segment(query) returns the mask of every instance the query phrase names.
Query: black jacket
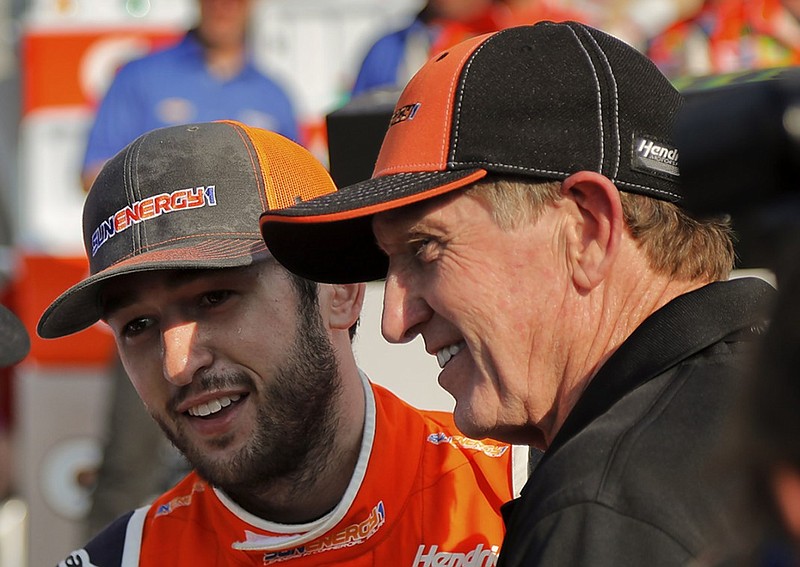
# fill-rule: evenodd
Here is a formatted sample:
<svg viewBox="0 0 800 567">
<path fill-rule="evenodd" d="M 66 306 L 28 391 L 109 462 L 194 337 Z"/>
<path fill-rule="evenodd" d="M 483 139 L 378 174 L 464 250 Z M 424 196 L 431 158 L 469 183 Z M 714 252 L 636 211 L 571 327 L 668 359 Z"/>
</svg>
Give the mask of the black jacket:
<svg viewBox="0 0 800 567">
<path fill-rule="evenodd" d="M 749 278 L 715 283 L 677 298 L 646 319 L 606 362 L 587 387 L 524 487 L 520 498 L 502 507 L 508 529 L 497 567 L 540 565 L 567 566 L 683 565 L 707 551 L 719 531 L 728 528 L 732 501 L 728 492 L 732 485 L 714 477 L 714 464 L 743 369 L 764 326 L 774 290 L 763 281 Z"/>
</svg>

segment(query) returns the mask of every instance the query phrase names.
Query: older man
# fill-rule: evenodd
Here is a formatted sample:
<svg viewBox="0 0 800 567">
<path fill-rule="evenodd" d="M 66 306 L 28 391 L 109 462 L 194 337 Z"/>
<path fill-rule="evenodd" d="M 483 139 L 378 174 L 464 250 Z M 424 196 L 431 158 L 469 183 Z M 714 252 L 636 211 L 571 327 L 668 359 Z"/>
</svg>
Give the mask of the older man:
<svg viewBox="0 0 800 567">
<path fill-rule="evenodd" d="M 258 216 L 263 210 L 335 190 L 326 170 L 304 148 L 274 133 L 227 121 L 157 129 L 138 138 L 104 166 L 84 205 L 84 237 L 91 275 L 59 296 L 43 314 L 37 329 L 42 337 L 53 338 L 76 332 L 102 319 L 110 326 L 126 371 L 149 412 L 195 470 L 150 505 L 123 515 L 61 565 L 131 566 L 263 565 L 435 565 L 470 557 L 471 566 L 493 566 L 504 529 L 498 508 L 514 491 L 513 451 L 508 445 L 468 439 L 458 433 L 448 413 L 418 411 L 369 380 L 357 367 L 351 343 L 363 299 L 364 285 L 317 285 L 288 273 L 269 255 L 258 231 Z"/>
<path fill-rule="evenodd" d="M 646 58 L 621 41 L 578 23 L 545 23 L 503 31 L 464 42 L 435 57 L 418 72 L 399 98 L 371 180 L 262 217 L 262 233 L 275 257 L 292 271 L 318 281 L 341 282 L 386 278 L 382 333 L 397 343 L 421 334 L 442 368 L 438 382 L 456 398 L 455 422 L 467 435 L 527 443 L 546 451 L 519 499 L 506 508 L 507 530 L 500 565 L 592 565 L 681 564 L 702 554 L 716 530 L 726 527 L 726 483 L 705 477 L 707 460 L 717 443 L 738 371 L 758 334 L 772 288 L 758 280 L 726 281 L 734 258 L 729 228 L 724 221 L 692 218 L 682 209 L 676 150 L 670 142 L 671 128 L 682 98 Z"/>
</svg>

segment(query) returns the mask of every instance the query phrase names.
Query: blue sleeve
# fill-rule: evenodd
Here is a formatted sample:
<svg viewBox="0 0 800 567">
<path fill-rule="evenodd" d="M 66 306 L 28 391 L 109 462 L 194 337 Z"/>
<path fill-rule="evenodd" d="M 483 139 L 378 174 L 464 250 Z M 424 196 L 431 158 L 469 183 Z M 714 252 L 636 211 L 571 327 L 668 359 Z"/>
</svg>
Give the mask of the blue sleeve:
<svg viewBox="0 0 800 567">
<path fill-rule="evenodd" d="M 144 111 L 144 104 L 138 93 L 145 79 L 138 77 L 136 64 L 129 64 L 120 69 L 99 105 L 93 124 L 90 130 L 83 162 L 83 168 L 102 163 L 113 156 L 143 132 L 145 122 Z"/>
<path fill-rule="evenodd" d="M 406 34 L 395 32 L 380 38 L 369 50 L 362 63 L 351 92 L 352 97 L 379 87 L 391 87 L 396 85 L 397 79 L 397 71 L 403 56 L 405 48 L 405 40 Z"/>
<path fill-rule="evenodd" d="M 57 567 L 120 567 L 122 563 L 122 557 L 128 524 L 134 512 L 132 511 L 122 516 L 110 524 L 81 549 L 74 551 L 65 559 L 59 563 Z"/>
</svg>

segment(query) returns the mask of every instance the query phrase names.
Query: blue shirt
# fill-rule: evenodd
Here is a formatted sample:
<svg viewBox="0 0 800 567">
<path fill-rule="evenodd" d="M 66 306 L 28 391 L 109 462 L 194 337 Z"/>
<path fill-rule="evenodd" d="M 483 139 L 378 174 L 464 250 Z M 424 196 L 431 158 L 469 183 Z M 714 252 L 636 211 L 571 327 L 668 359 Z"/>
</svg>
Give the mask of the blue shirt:
<svg viewBox="0 0 800 567">
<path fill-rule="evenodd" d="M 130 62 L 120 69 L 100 105 L 90 132 L 83 164 L 84 168 L 104 162 L 140 135 L 153 129 L 178 124 L 226 119 L 234 119 L 249 125 L 274 131 L 296 141 L 299 135 L 293 107 L 286 93 L 272 80 L 260 72 L 249 58 L 239 75 L 224 81 L 210 74 L 206 66 L 202 47 L 193 32 L 188 32 L 177 45 Z"/>
<path fill-rule="evenodd" d="M 398 72 L 408 54 L 407 49 L 413 38 L 418 38 L 425 42 L 429 48 L 432 43 L 437 30 L 417 18 L 409 26 L 383 36 L 374 43 L 363 60 L 351 92 L 353 96 L 378 88 L 404 87 L 405 79 L 398 76 Z M 413 63 L 419 63 L 414 67 L 420 67 L 425 61 L 424 59 Z"/>
</svg>

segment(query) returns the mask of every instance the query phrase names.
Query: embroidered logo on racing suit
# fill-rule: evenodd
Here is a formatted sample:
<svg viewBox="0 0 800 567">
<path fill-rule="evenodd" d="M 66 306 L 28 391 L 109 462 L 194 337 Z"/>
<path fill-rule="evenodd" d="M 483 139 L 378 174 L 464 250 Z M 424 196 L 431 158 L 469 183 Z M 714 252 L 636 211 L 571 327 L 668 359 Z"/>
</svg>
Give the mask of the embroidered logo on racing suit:
<svg viewBox="0 0 800 567">
<path fill-rule="evenodd" d="M 430 434 L 427 439 L 430 443 L 437 445 L 444 444 L 448 444 L 454 447 L 480 451 L 490 457 L 497 458 L 502 456 L 508 450 L 509 446 L 488 444 L 481 441 L 457 435 L 448 435 L 442 432 Z"/>
<path fill-rule="evenodd" d="M 59 563 L 57 567 L 99 567 L 92 563 L 90 557 L 84 548 L 73 552 L 64 560 Z"/>
<path fill-rule="evenodd" d="M 178 496 L 167 503 L 160 505 L 157 509 L 154 517 L 157 517 L 169 514 L 178 508 L 190 505 L 191 504 L 194 493 L 203 492 L 205 488 L 203 483 L 198 482 L 193 485 L 191 493 L 187 495 Z"/>
<path fill-rule="evenodd" d="M 484 549 L 484 544 L 481 543 L 474 549 L 466 553 L 439 551 L 438 545 L 431 545 L 427 552 L 425 544 L 420 545 L 411 567 L 493 567 L 497 564 L 499 547 L 494 545 L 489 549 Z"/>
<path fill-rule="evenodd" d="M 337 532 L 326 535 L 301 546 L 290 549 L 264 553 L 263 564 L 268 565 L 288 560 L 343 548 L 355 546 L 363 543 L 373 536 L 385 522 L 385 510 L 383 501 L 379 501 L 368 516 L 363 522 L 352 524 Z"/>
</svg>

